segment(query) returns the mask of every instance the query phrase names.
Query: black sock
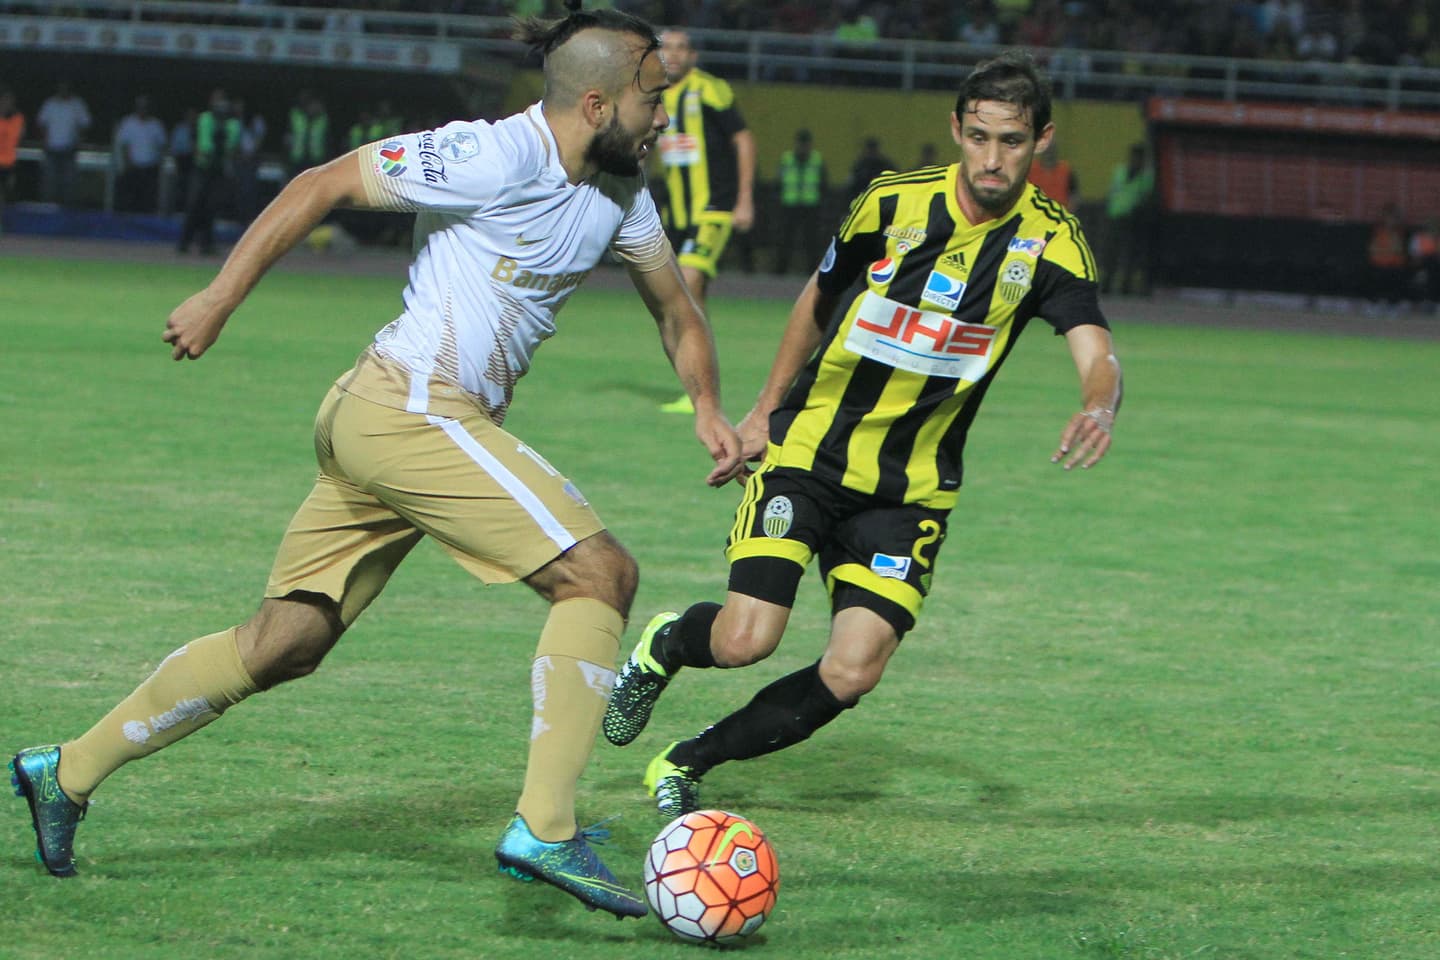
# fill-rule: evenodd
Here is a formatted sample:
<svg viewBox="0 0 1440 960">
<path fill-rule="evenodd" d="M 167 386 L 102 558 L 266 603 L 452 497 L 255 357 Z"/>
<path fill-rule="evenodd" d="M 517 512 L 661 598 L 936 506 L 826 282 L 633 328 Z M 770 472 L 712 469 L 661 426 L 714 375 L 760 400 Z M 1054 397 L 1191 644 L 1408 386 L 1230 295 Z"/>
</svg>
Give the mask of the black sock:
<svg viewBox="0 0 1440 960">
<path fill-rule="evenodd" d="M 659 632 L 653 655 L 669 675 L 682 666 L 706 668 L 716 666 L 710 647 L 710 636 L 713 623 L 722 608 L 720 604 L 711 602 L 700 602 L 689 607 L 678 620 L 669 624 Z"/>
<path fill-rule="evenodd" d="M 850 706 L 840 702 L 820 678 L 818 662 L 781 678 L 763 689 L 744 707 L 726 717 L 691 740 L 680 742 L 669 754 L 668 759 L 677 766 L 688 767 L 697 778 L 724 761 L 747 759 L 777 751 L 804 741 Z"/>
</svg>

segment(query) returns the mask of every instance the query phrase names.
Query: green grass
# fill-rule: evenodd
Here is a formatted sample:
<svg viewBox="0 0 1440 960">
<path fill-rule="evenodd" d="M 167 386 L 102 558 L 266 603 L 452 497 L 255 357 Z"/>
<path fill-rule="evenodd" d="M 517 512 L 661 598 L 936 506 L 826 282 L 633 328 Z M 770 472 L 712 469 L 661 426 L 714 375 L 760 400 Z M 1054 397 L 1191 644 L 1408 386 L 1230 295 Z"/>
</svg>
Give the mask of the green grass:
<svg viewBox="0 0 1440 960">
<path fill-rule="evenodd" d="M 982 960 L 1356 958 L 1423 960 L 1440 956 L 1440 680 L 1435 418 L 1440 344 L 1162 325 L 1116 320 L 1128 394 L 1111 457 L 1093 472 L 1064 474 L 1047 460 L 1077 394 L 1064 341 L 1034 329 L 1010 361 L 972 435 L 967 482 L 924 615 L 877 692 L 807 744 L 708 776 L 706 800 L 756 819 L 778 847 L 784 884 L 775 915 L 747 949 L 791 960 L 886 957 Z M 626 958 L 694 955 L 651 920 L 624 924 L 584 912 L 561 894 L 499 877 L 490 853 L 520 788 L 529 713 L 527 667 L 544 606 L 521 586 L 485 589 L 429 545 L 418 550 L 316 676 L 254 699 L 178 747 L 121 771 L 100 791 L 78 841 L 82 880 L 59 883 L 37 872 L 23 803 L 12 798 L 0 823 L 0 890 L 8 922 L 0 957 Z M 0 672 L 0 745 L 9 750 L 79 734 L 180 643 L 244 619 L 257 602 L 279 534 L 313 477 L 310 420 L 327 385 L 396 311 L 400 279 L 277 274 L 264 282 L 207 358 L 174 365 L 159 340 L 165 314 L 209 275 L 196 267 L 0 259 Z M 633 295 L 583 290 L 520 389 L 508 426 L 574 478 L 643 566 L 635 619 L 724 591 L 723 539 L 738 492 L 703 487 L 707 461 L 686 420 L 654 409 L 676 392 L 649 320 Z M 621 813 L 606 859 L 632 882 L 657 821 L 638 785 L 645 761 L 667 742 L 719 717 L 767 681 L 813 660 L 823 645 L 824 594 L 812 576 L 778 655 L 748 670 L 683 675 L 632 748 L 599 747 L 583 785 L 582 818 Z M 714 305 L 731 415 L 738 419 L 765 372 L 787 306 L 730 299 Z"/>
</svg>

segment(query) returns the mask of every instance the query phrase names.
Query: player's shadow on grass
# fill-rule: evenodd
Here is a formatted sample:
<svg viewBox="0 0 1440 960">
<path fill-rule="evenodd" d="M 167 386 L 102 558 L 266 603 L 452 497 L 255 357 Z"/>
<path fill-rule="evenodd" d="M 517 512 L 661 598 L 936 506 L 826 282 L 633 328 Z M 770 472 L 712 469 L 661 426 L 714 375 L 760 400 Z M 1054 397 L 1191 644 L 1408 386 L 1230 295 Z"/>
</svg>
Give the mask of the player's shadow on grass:
<svg viewBox="0 0 1440 960">
<path fill-rule="evenodd" d="M 914 748 L 889 737 L 860 729 L 836 730 L 819 732 L 814 739 L 782 752 L 748 761 L 725 764 L 708 775 L 701 786 L 704 805 L 743 811 L 758 811 L 768 808 L 817 813 L 833 812 L 838 805 L 881 804 L 892 811 L 918 802 L 932 809 L 936 806 L 1012 808 L 1021 805 L 1020 788 L 971 764 L 953 752 Z"/>
<path fill-rule="evenodd" d="M 656 406 L 676 399 L 683 394 L 683 388 L 672 376 L 667 379 L 663 378 L 653 382 L 626 380 L 613 380 L 595 385 L 598 391 L 610 392 L 634 396 Z"/>
</svg>

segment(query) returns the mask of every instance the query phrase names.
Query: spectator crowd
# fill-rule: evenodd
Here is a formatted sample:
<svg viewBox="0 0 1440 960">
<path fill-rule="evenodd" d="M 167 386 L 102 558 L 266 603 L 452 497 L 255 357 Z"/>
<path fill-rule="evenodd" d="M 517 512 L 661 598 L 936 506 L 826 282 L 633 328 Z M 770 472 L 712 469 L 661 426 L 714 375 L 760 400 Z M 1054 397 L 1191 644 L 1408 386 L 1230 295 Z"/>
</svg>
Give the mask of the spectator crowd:
<svg viewBox="0 0 1440 960">
<path fill-rule="evenodd" d="M 685 28 L 757 31 L 828 37 L 842 41 L 924 40 L 994 46 L 1168 54 L 1440 68 L 1440 0 L 975 0 L 963 4 L 948 0 L 843 0 L 825 5 L 806 0 L 589 0 L 588 7 L 610 6 L 638 14 L 652 22 Z M 215 7 L 299 9 L 316 12 L 325 30 L 366 30 L 364 13 L 439 14 L 477 16 L 558 15 L 563 12 L 560 0 L 213 0 Z M 46 8 L 28 0 L 0 0 L 0 12 L 40 12 Z M 108 8 L 85 9 L 83 5 L 67 10 L 67 16 L 108 15 Z M 184 16 L 188 20 L 203 19 L 193 4 Z M 163 22 L 165 14 L 157 10 L 148 18 Z M 233 22 L 218 14 L 215 22 Z"/>
</svg>

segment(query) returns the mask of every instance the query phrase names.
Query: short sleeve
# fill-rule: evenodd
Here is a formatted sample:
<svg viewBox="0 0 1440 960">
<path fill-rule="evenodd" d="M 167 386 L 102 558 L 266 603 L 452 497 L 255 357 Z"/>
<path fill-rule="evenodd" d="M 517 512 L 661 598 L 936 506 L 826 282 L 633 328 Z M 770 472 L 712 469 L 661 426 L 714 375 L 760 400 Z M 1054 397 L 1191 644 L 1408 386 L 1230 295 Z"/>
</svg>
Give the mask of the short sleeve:
<svg viewBox="0 0 1440 960">
<path fill-rule="evenodd" d="M 639 271 L 648 272 L 662 267 L 669 261 L 670 251 L 664 230 L 653 200 L 648 190 L 641 189 L 635 192 L 635 196 L 621 223 L 611 247 L 617 256 Z"/>
<path fill-rule="evenodd" d="M 712 113 L 716 125 L 724 136 L 731 137 L 747 128 L 745 121 L 739 109 L 731 86 L 724 80 L 715 78 L 707 85 L 703 103 Z"/>
<path fill-rule="evenodd" d="M 496 135 L 493 127 L 482 122 L 456 121 L 436 129 L 410 133 L 364 145 L 358 150 L 362 177 L 370 204 L 376 208 L 401 211 L 437 210 L 467 214 L 487 204 L 508 182 L 517 165 L 517 147 Z"/>
<path fill-rule="evenodd" d="M 866 264 L 883 256 L 884 245 L 878 200 L 872 192 L 867 191 L 855 200 L 848 215 L 831 241 L 818 270 L 817 283 L 823 293 L 837 295 L 849 288 Z"/>
</svg>

